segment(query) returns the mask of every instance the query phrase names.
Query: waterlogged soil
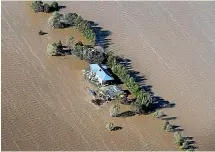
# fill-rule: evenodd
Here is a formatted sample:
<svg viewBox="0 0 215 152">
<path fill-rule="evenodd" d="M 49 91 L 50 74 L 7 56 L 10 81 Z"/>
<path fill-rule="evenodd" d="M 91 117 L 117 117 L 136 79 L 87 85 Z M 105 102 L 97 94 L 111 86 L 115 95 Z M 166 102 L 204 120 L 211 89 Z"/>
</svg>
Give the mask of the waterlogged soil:
<svg viewBox="0 0 215 152">
<path fill-rule="evenodd" d="M 109 116 L 109 109 L 110 105 L 118 101 L 110 102 L 101 107 L 97 108 L 90 103 L 91 97 L 88 92 L 89 84 L 85 81 L 81 71 L 86 68 L 88 64 L 71 56 L 61 57 L 53 57 L 47 56 L 46 51 L 47 44 L 61 40 L 65 45 L 67 37 L 74 35 L 75 39 L 82 40 L 85 44 L 89 43 L 74 29 L 64 29 L 58 30 L 47 27 L 47 19 L 50 14 L 36 13 L 32 13 L 29 7 L 29 2 L 2 2 L 2 63 L 2 114 L 2 121 L 1 136 L 2 150 L 9 151 L 13 151 L 17 150 L 22 151 L 26 150 L 30 151 L 37 150 L 49 151 L 66 150 L 70 151 L 75 150 L 113 150 L 111 151 L 120 150 L 177 150 L 177 148 L 173 143 L 173 137 L 172 133 L 164 132 L 161 127 L 163 122 L 148 116 L 137 116 L 122 118 L 113 118 Z M 111 132 L 105 129 L 105 124 L 110 121 L 117 125 L 122 126 L 121 130 Z M 39 29 L 49 33 L 42 36 L 38 35 Z M 128 106 L 122 106 L 121 112 L 128 110 Z M 67 6 L 74 5 L 70 2 L 66 2 Z"/>
</svg>

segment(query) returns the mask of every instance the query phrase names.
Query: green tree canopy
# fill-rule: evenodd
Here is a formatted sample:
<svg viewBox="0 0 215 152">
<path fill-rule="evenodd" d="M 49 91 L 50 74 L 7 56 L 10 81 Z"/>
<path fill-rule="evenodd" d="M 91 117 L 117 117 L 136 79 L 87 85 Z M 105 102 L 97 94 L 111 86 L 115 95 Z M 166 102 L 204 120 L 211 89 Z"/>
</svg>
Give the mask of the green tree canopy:
<svg viewBox="0 0 215 152">
<path fill-rule="evenodd" d="M 54 44 L 48 44 L 47 49 L 47 53 L 52 56 L 54 56 L 58 54 L 57 50 L 57 46 L 56 43 L 52 43 Z"/>
<path fill-rule="evenodd" d="M 113 117 L 117 117 L 119 115 L 120 109 L 120 105 L 118 104 L 114 104 L 116 105 L 112 105 L 110 109 L 110 115 Z"/>
<path fill-rule="evenodd" d="M 75 13 L 69 13 L 65 15 L 64 19 L 66 24 L 70 25 L 71 26 L 75 25 L 76 21 L 78 17 L 79 16 Z"/>
<path fill-rule="evenodd" d="M 53 2 L 51 5 L 52 11 L 59 11 L 59 6 L 57 2 Z"/>
<path fill-rule="evenodd" d="M 31 7 L 34 11 L 34 12 L 38 13 L 36 12 L 43 12 L 44 10 L 43 2 L 41 1 L 35 1 L 31 3 Z"/>
<path fill-rule="evenodd" d="M 62 28 L 63 26 L 62 22 L 61 21 L 62 17 L 62 13 L 61 15 L 60 13 L 56 11 L 55 13 L 54 11 L 48 19 L 48 23 L 50 27 L 57 28 Z"/>
<path fill-rule="evenodd" d="M 51 8 L 48 4 L 44 4 L 44 12 L 49 13 L 51 12 Z"/>
</svg>

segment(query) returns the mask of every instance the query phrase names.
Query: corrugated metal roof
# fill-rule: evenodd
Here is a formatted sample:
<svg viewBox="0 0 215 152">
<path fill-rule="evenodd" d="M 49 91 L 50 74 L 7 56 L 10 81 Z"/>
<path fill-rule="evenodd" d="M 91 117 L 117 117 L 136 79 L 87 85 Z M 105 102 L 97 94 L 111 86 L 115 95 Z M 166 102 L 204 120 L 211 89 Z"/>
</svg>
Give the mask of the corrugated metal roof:
<svg viewBox="0 0 215 152">
<path fill-rule="evenodd" d="M 90 64 L 91 69 L 95 74 L 96 72 L 96 76 L 97 74 L 99 78 L 105 81 L 113 80 L 113 79 L 110 75 L 107 70 L 107 66 L 103 65 L 103 66 L 99 64 Z"/>
</svg>

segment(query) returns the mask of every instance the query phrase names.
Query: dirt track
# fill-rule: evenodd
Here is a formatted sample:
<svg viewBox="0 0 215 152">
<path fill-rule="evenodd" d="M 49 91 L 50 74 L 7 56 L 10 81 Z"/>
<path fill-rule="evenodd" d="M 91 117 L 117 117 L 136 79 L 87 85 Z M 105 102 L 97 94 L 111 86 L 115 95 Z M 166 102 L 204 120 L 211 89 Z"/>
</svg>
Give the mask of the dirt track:
<svg viewBox="0 0 215 152">
<path fill-rule="evenodd" d="M 172 135 L 161 131 L 161 121 L 153 120 L 149 117 L 136 117 L 114 120 L 125 128 L 117 132 L 110 133 L 104 129 L 105 122 L 110 119 L 107 108 L 97 109 L 87 102 L 88 94 L 84 91 L 85 85 L 82 79 L 80 70 L 84 68 L 87 64 L 74 59 L 48 58 L 45 54 L 47 43 L 60 38 L 64 43 L 67 32 L 58 31 L 47 29 L 47 15 L 29 14 L 26 3 L 14 2 L 2 2 L 2 129 L 2 150 L 176 150 L 172 142 Z M 132 60 L 134 70 L 139 71 L 144 74 L 148 84 L 153 86 L 153 92 L 165 99 L 176 103 L 176 107 L 164 110 L 168 115 L 179 117 L 172 123 L 180 125 L 185 129 L 185 135 L 194 136 L 200 150 L 214 150 L 215 129 L 214 108 L 215 73 L 214 50 L 214 12 L 215 4 L 211 2 L 182 2 L 178 3 L 136 2 L 72 2 L 60 2 L 68 7 L 62 11 L 69 11 L 73 10 L 87 19 L 98 22 L 100 26 L 113 32 L 111 38 L 113 43 L 112 48 Z M 43 37 L 38 36 L 37 31 L 45 28 L 50 34 Z"/>
</svg>

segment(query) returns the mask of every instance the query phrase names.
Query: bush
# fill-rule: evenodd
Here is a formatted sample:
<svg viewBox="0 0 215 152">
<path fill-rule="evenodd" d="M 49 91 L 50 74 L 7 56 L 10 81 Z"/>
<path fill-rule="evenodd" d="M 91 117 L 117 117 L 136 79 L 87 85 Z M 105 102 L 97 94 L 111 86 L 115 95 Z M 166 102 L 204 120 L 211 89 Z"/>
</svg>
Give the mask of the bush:
<svg viewBox="0 0 215 152">
<path fill-rule="evenodd" d="M 57 2 L 53 2 L 51 5 L 52 12 L 53 11 L 59 11 L 59 6 Z"/>
<path fill-rule="evenodd" d="M 141 105 L 136 103 L 137 102 L 132 102 L 130 106 L 130 110 L 136 114 L 141 114 L 142 113 L 142 109 Z"/>
<path fill-rule="evenodd" d="M 157 110 L 153 113 L 153 117 L 158 118 L 160 118 L 164 116 L 164 115 L 163 111 L 159 110 Z"/>
<path fill-rule="evenodd" d="M 76 46 L 80 45 L 78 46 L 83 46 L 83 43 L 80 41 L 79 41 L 74 45 Z"/>
<path fill-rule="evenodd" d="M 105 53 L 97 51 L 98 50 L 94 50 L 85 46 L 81 46 L 83 45 L 82 42 L 78 42 L 78 44 L 77 42 L 72 50 L 74 55 L 89 62 L 90 64 L 95 63 L 99 64 L 104 63 L 105 59 L 106 61 L 106 57 Z"/>
<path fill-rule="evenodd" d="M 70 26 L 74 26 L 76 22 L 78 15 L 75 13 L 69 13 L 65 15 L 64 20 L 65 20 L 65 24 L 69 25 Z"/>
<path fill-rule="evenodd" d="M 36 12 L 44 12 L 44 8 L 43 3 L 42 1 L 35 1 L 31 3 L 31 7 L 34 11 L 34 12 L 38 13 Z"/>
<path fill-rule="evenodd" d="M 47 53 L 52 56 L 54 56 L 58 55 L 57 47 L 56 43 L 52 43 L 54 44 L 48 44 L 47 49 Z"/>
<path fill-rule="evenodd" d="M 188 141 L 184 141 L 186 142 L 183 142 L 182 146 L 179 148 L 184 149 L 188 149 L 189 148 L 189 144 Z"/>
<path fill-rule="evenodd" d="M 166 131 L 171 132 L 173 130 L 173 126 L 170 124 L 169 123 L 166 127 Z"/>
<path fill-rule="evenodd" d="M 179 145 L 180 147 L 184 141 L 182 135 L 181 137 L 181 133 L 178 131 L 177 130 L 174 134 L 174 137 L 175 143 Z"/>
<path fill-rule="evenodd" d="M 168 125 L 169 125 L 169 121 L 165 121 L 162 128 L 164 129 L 162 130 L 166 130 Z"/>
<path fill-rule="evenodd" d="M 62 16 L 60 13 L 56 12 L 52 13 L 52 14 L 48 19 L 48 23 L 50 27 L 57 28 L 62 28 L 63 27 L 63 23 L 61 22 Z"/>
<path fill-rule="evenodd" d="M 77 57 L 80 57 L 78 58 L 83 59 L 83 47 L 79 45 L 76 45 L 73 50 L 73 54 Z"/>
<path fill-rule="evenodd" d="M 41 29 L 38 33 L 40 35 L 44 35 L 44 33 Z"/>
<path fill-rule="evenodd" d="M 44 12 L 46 13 L 50 13 L 51 12 L 51 8 L 48 4 L 44 4 Z"/>
<path fill-rule="evenodd" d="M 120 109 L 120 105 L 118 104 L 114 104 L 116 105 L 111 106 L 110 111 L 110 116 L 115 117 L 117 117 L 119 115 Z"/>
<path fill-rule="evenodd" d="M 115 127 L 113 123 L 108 123 L 105 125 L 106 126 L 104 127 L 110 131 L 112 131 L 114 128 Z"/>
</svg>

